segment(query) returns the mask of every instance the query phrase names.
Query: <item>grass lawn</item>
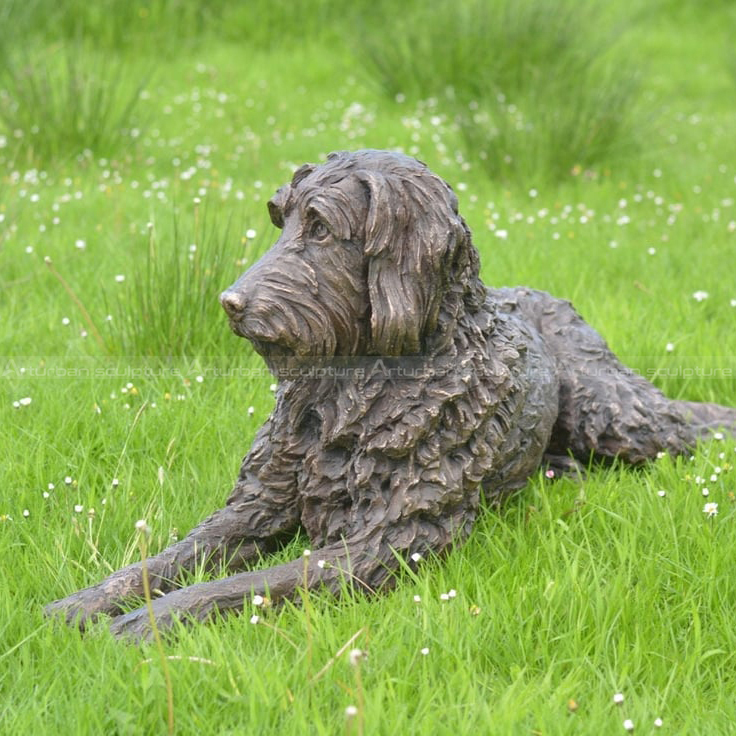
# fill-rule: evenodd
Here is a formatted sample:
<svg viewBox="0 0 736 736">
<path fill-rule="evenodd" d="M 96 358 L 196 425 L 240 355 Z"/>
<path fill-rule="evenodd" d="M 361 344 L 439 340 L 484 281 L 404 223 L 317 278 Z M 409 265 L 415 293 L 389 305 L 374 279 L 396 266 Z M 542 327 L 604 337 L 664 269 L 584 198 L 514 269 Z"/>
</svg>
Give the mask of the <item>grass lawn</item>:
<svg viewBox="0 0 736 736">
<path fill-rule="evenodd" d="M 460 21 L 413 0 L 397 15 L 389 1 L 359 2 L 349 11 L 336 1 L 179 3 L 174 0 L 56 4 L 12 0 L 0 12 L 0 24 L 15 31 L 0 42 L 0 554 L 0 732 L 10 734 L 154 734 L 167 732 L 166 671 L 154 645 L 123 645 L 101 623 L 85 636 L 43 618 L 42 604 L 97 581 L 140 555 L 135 521 L 146 519 L 153 551 L 171 543 L 225 501 L 250 440 L 273 406 L 272 380 L 246 342 L 230 333 L 216 296 L 276 240 L 264 204 L 297 166 L 339 149 L 396 148 L 419 157 L 454 186 L 482 258 L 482 277 L 493 286 L 524 284 L 570 299 L 622 359 L 673 397 L 736 405 L 736 20 L 729 2 L 678 0 L 614 2 L 578 19 L 579 3 L 463 0 L 457 7 Z M 314 593 L 302 604 L 257 612 L 183 630 L 165 646 L 178 734 L 617 734 L 632 722 L 636 733 L 731 734 L 736 720 L 736 440 L 725 435 L 701 446 L 689 457 L 662 457 L 643 468 L 593 468 L 583 482 L 535 477 L 504 509 L 485 510 L 468 543 L 441 561 L 428 560 L 385 597 L 336 601 Z M 308 545 L 304 537 L 278 554 L 293 559 Z M 351 663 L 345 645 L 368 655 Z M 705 503 L 718 503 L 717 516 L 703 513 Z"/>
</svg>

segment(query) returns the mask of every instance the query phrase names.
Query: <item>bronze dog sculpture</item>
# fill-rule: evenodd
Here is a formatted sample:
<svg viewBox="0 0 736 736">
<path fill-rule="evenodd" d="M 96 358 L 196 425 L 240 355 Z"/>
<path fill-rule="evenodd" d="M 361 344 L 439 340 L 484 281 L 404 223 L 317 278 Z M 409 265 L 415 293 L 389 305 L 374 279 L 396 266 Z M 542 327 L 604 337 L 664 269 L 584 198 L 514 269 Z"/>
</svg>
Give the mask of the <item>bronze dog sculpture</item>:
<svg viewBox="0 0 736 736">
<path fill-rule="evenodd" d="M 241 610 L 254 595 L 287 598 L 305 583 L 337 592 L 345 585 L 374 590 L 391 581 L 401 556 L 411 564 L 417 553 L 441 553 L 468 535 L 476 517 L 482 492 L 493 501 L 520 487 L 541 467 L 615 458 L 638 464 L 661 452 L 682 453 L 711 429 L 736 430 L 736 409 L 671 400 L 643 378 L 623 368 L 599 335 L 566 302 L 529 289 L 488 289 L 479 278 L 479 257 L 450 187 L 418 161 L 400 154 L 370 150 L 330 155 L 322 166 L 303 165 L 269 203 L 270 219 L 284 232 L 271 250 L 220 297 L 234 331 L 249 340 L 280 378 L 274 411 L 257 434 L 226 506 L 205 520 L 184 539 L 146 561 L 152 588 L 165 593 L 152 602 L 159 627 L 166 628 L 177 618 L 204 619 L 214 611 Z M 123 614 L 124 599 L 143 595 L 141 563 L 119 570 L 102 582 L 49 605 L 48 610 L 82 626 L 101 612 L 113 616 L 112 630 L 121 636 L 144 637 L 150 635 L 145 607 Z M 310 535 L 312 556 L 262 570 L 242 571 L 223 579 L 176 588 L 177 576 L 203 563 L 240 569 L 292 536 L 301 527 Z"/>
</svg>

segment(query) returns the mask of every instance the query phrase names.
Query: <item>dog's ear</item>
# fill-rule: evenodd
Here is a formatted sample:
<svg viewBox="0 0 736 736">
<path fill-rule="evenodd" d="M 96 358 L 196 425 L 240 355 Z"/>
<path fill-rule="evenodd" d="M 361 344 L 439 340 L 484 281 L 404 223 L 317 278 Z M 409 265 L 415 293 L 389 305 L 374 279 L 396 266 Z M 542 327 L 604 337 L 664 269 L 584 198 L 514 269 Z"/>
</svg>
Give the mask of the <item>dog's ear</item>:
<svg viewBox="0 0 736 736">
<path fill-rule="evenodd" d="M 447 220 L 453 214 L 447 204 L 447 193 L 434 191 L 436 183 L 428 177 L 416 177 L 415 171 L 403 176 L 385 176 L 374 171 L 361 171 L 358 176 L 369 194 L 365 220 L 364 251 L 367 261 L 367 278 L 371 317 L 371 348 L 374 353 L 390 356 L 417 354 L 422 348 L 423 338 L 435 328 L 446 279 L 443 267 L 448 251 L 453 249 L 454 230 Z"/>
<path fill-rule="evenodd" d="M 369 262 L 368 273 L 369 299 L 371 307 L 371 353 L 387 356 L 412 355 L 420 352 L 421 344 L 421 326 L 424 322 L 420 300 L 416 298 L 416 277 L 400 272 L 389 258 L 378 258 Z"/>
<path fill-rule="evenodd" d="M 313 164 L 304 164 L 295 171 L 292 178 L 291 185 L 294 188 L 296 188 L 300 182 L 311 174 L 317 167 Z"/>
<path fill-rule="evenodd" d="M 268 201 L 267 205 L 271 221 L 277 228 L 282 229 L 284 225 L 286 206 L 291 193 L 291 185 L 287 184 L 277 190 L 274 196 Z"/>
<path fill-rule="evenodd" d="M 273 224 L 280 229 L 283 228 L 287 210 L 292 192 L 300 182 L 312 173 L 316 167 L 311 164 L 304 164 L 294 172 L 291 183 L 281 187 L 269 201 L 267 205 L 270 217 Z"/>
</svg>

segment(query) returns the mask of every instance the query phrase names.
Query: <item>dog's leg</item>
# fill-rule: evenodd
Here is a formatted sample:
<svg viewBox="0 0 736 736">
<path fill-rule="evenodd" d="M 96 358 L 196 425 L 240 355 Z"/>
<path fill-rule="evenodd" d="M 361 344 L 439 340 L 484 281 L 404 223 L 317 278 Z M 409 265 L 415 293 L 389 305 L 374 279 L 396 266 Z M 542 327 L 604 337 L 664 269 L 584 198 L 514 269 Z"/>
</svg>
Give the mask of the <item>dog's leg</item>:
<svg viewBox="0 0 736 736">
<path fill-rule="evenodd" d="M 273 550 L 280 535 L 294 529 L 296 520 L 289 517 L 282 526 L 274 519 L 269 529 L 254 529 L 250 522 L 253 518 L 262 516 L 263 509 L 234 509 L 229 506 L 214 513 L 182 540 L 145 561 L 151 590 L 161 592 L 173 589 L 182 573 L 192 571 L 201 566 L 212 568 L 222 564 L 231 569 L 235 569 L 265 553 Z M 115 572 L 101 582 L 47 605 L 44 611 L 49 615 L 61 615 L 69 623 L 76 623 L 82 628 L 99 614 L 118 615 L 122 610 L 121 604 L 127 599 L 144 594 L 142 564 L 137 562 Z"/>
<path fill-rule="evenodd" d="M 570 344 L 562 357 L 563 368 L 561 372 L 559 413 L 548 451 L 561 452 L 569 448 L 577 459 L 586 462 L 593 455 L 599 459 L 619 458 L 635 465 L 651 459 L 661 452 L 677 455 L 693 450 L 699 439 L 706 438 L 719 428 L 736 434 L 736 409 L 716 405 L 674 400 L 667 397 L 649 381 L 625 367 L 607 347 L 604 341 L 586 324 L 587 329 L 574 332 L 581 342 Z"/>
<path fill-rule="evenodd" d="M 152 602 L 157 627 L 162 631 L 170 630 L 175 621 L 190 619 L 202 621 L 217 613 L 240 612 L 254 595 L 266 596 L 273 602 L 293 597 L 300 587 L 311 589 L 323 588 L 337 595 L 343 585 L 371 592 L 385 581 L 398 564 L 390 546 L 374 531 L 346 541 L 315 550 L 307 557 L 262 570 L 244 572 L 222 579 L 193 585 L 170 592 Z M 152 634 L 147 608 L 142 607 L 114 619 L 110 628 L 116 636 L 133 640 L 150 639 Z"/>
<path fill-rule="evenodd" d="M 556 362 L 559 382 L 559 412 L 547 452 L 553 456 L 571 452 L 575 458 L 585 463 L 593 456 L 599 459 L 617 458 L 636 464 L 655 457 L 661 451 L 678 454 L 692 449 L 700 438 L 719 427 L 736 433 L 736 410 L 712 404 L 700 404 L 669 399 L 651 383 L 622 364 L 611 351 L 603 338 L 579 316 L 570 303 L 542 292 L 526 289 L 491 290 L 502 311 L 518 315 L 535 326 Z"/>
<path fill-rule="evenodd" d="M 711 403 L 701 403 L 681 400 L 672 402 L 679 408 L 685 418 L 699 436 L 708 437 L 716 430 L 725 430 L 736 437 L 736 409 Z"/>
<path fill-rule="evenodd" d="M 203 565 L 212 568 L 222 565 L 230 569 L 241 569 L 248 562 L 276 548 L 280 541 L 295 531 L 299 523 L 292 467 L 293 456 L 283 451 L 276 452 L 269 442 L 268 422 L 260 431 L 252 448 L 244 460 L 239 479 L 226 507 L 213 514 L 195 528 L 182 540 L 145 561 L 151 590 L 165 592 L 173 589 L 182 573 L 190 572 Z M 127 598 L 144 595 L 142 565 L 139 561 L 117 571 L 101 582 L 47 605 L 45 609 L 47 615 L 61 616 L 69 623 L 75 623 L 82 628 L 99 614 L 118 615 L 123 611 L 121 604 Z M 259 476 L 266 478 L 269 485 L 264 485 Z"/>
</svg>

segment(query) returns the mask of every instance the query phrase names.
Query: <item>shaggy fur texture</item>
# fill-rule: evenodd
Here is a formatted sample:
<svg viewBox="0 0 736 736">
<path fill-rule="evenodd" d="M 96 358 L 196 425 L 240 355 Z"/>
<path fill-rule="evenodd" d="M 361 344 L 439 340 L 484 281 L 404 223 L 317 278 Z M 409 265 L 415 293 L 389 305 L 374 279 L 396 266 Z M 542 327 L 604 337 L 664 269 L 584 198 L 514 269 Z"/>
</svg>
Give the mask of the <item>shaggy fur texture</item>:
<svg viewBox="0 0 736 736">
<path fill-rule="evenodd" d="M 183 615 L 203 619 L 214 610 L 240 610 L 246 597 L 257 593 L 275 598 L 292 595 L 304 578 L 303 560 L 175 590 L 176 576 L 204 561 L 239 568 L 305 527 L 314 549 L 308 563 L 308 584 L 338 591 L 346 584 L 374 590 L 390 581 L 399 557 L 443 552 L 470 532 L 483 494 L 494 501 L 519 488 L 545 462 L 558 466 L 617 458 L 637 464 L 663 451 L 679 454 L 710 428 L 736 428 L 736 411 L 714 405 L 670 401 L 644 379 L 628 372 L 568 303 L 526 288 L 488 290 L 479 278 L 479 257 L 450 187 L 416 160 L 393 152 L 333 153 L 323 166 L 303 166 L 269 203 L 271 219 L 283 232 L 275 246 L 220 297 L 234 330 L 251 342 L 280 379 L 274 411 L 257 435 L 226 506 L 193 530 L 188 537 L 147 561 L 153 587 L 170 592 L 153 602 L 160 627 Z M 82 624 L 102 611 L 112 615 L 115 633 L 137 637 L 149 635 L 145 608 L 121 615 L 120 601 L 142 592 L 141 565 L 131 565 L 99 584 L 49 606 Z"/>
</svg>

